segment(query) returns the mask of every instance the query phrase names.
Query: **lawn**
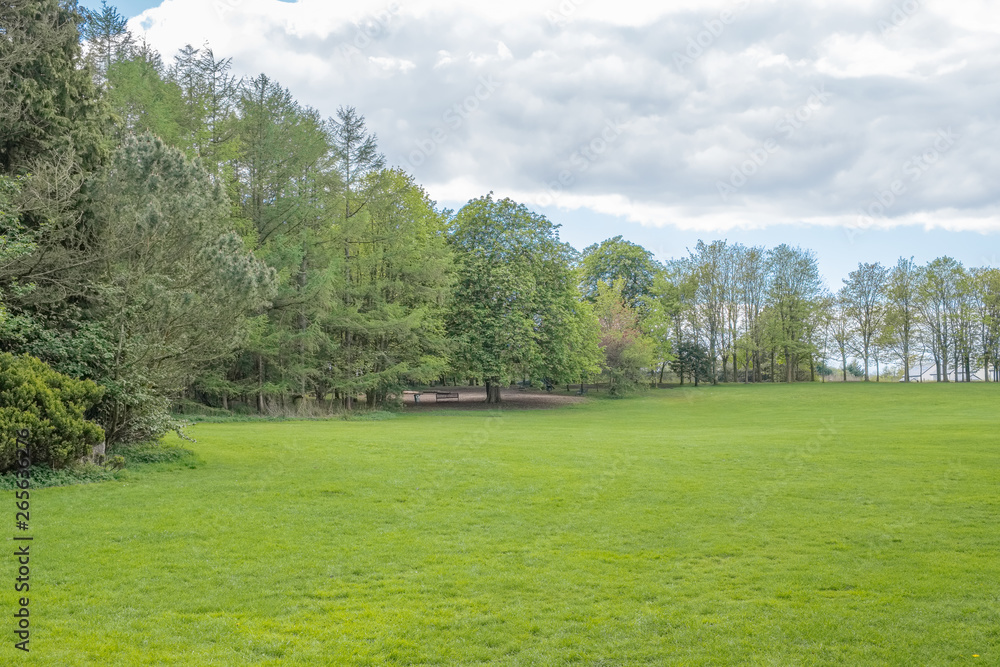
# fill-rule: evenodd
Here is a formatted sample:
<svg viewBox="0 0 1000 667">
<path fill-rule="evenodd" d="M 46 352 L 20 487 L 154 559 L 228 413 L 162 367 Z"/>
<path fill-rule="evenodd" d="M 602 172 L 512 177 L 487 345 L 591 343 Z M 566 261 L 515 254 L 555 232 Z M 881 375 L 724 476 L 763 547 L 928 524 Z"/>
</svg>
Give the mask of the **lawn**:
<svg viewBox="0 0 1000 667">
<path fill-rule="evenodd" d="M 1000 664 L 1000 433 L 997 428 L 1000 386 L 815 384 L 661 390 L 623 401 L 601 399 L 554 410 L 493 412 L 449 411 L 402 415 L 390 420 L 200 424 L 191 429 L 201 466 L 136 473 L 124 481 L 37 490 L 32 494 L 31 665 L 627 664 L 897 665 Z M 13 619 L 7 612 L 0 664 L 27 664 L 12 646 Z M 13 609 L 14 558 L 3 558 L 7 609 Z"/>
</svg>

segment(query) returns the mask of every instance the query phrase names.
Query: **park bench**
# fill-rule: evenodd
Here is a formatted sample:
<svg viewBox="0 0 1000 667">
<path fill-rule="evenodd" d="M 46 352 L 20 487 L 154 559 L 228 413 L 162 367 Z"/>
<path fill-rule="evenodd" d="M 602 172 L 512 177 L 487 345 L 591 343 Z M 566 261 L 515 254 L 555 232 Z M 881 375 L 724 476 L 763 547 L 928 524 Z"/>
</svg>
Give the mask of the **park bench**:
<svg viewBox="0 0 1000 667">
<path fill-rule="evenodd" d="M 433 392 L 436 396 L 436 401 L 440 402 L 450 400 L 459 401 L 459 393 L 455 392 Z"/>
</svg>

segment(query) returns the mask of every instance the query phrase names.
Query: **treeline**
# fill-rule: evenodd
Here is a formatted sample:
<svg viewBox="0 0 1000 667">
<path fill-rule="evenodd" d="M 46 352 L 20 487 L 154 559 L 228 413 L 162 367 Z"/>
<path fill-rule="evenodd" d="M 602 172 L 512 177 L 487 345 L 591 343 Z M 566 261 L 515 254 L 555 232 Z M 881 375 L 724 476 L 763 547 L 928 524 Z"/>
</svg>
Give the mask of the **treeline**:
<svg viewBox="0 0 1000 667">
<path fill-rule="evenodd" d="M 673 327 L 671 363 L 682 379 L 749 382 L 815 380 L 818 373 L 833 375 L 826 362 L 836 358 L 843 381 L 852 370 L 865 380 L 878 379 L 885 364 L 894 366 L 906 382 L 917 378 L 927 365 L 934 367 L 935 381 L 971 381 L 979 370 L 984 380 L 1000 381 L 1000 268 L 967 268 L 953 258 L 941 257 L 922 267 L 903 257 L 891 268 L 875 263 L 860 263 L 835 293 L 823 286 L 813 253 L 784 245 L 770 250 L 717 241 L 710 244 L 700 242 L 688 256 L 665 264 L 666 287 L 649 296 L 665 295 L 663 306 Z"/>
<path fill-rule="evenodd" d="M 906 329 L 903 357 L 910 359 L 931 341 L 945 368 L 981 360 L 996 367 L 997 288 L 995 271 L 958 272 L 936 293 L 941 269 L 913 269 L 912 303 L 900 317 L 895 294 L 882 289 L 862 321 L 857 289 L 837 300 L 823 287 L 811 252 L 783 245 L 772 250 L 702 242 L 686 258 L 661 264 L 646 250 L 617 237 L 579 252 L 559 240 L 558 227 L 519 203 L 486 195 L 456 211 L 440 210 L 410 175 L 387 164 L 360 113 L 348 106 L 326 119 L 265 75 L 241 79 L 209 47 L 183 49 L 168 61 L 132 36 L 113 6 L 80 15 L 72 2 L 26 0 L 0 5 L 0 223 L 1 351 L 36 356 L 64 375 L 96 381 L 104 393 L 90 416 L 102 425 L 110 443 L 152 438 L 171 426 L 170 405 L 193 401 L 218 408 L 303 413 L 394 402 L 406 387 L 436 382 L 484 384 L 489 401 L 500 401 L 499 388 L 515 381 L 557 384 L 587 382 L 600 375 L 618 395 L 673 374 L 683 382 L 807 380 L 830 354 L 835 331 L 845 332 L 843 351 L 877 361 L 899 346 L 885 332 Z"/>
<path fill-rule="evenodd" d="M 550 222 L 512 201 L 481 197 L 456 213 L 439 210 L 410 175 L 387 165 L 361 115 L 348 106 L 326 119 L 264 74 L 241 80 L 208 48 L 185 47 L 170 62 L 132 37 L 114 7 L 80 15 L 72 3 L 38 0 L 1 6 L 0 206 L 3 234 L 0 262 L 4 312 L 0 326 L 0 349 L 38 357 L 63 374 L 95 381 L 105 390 L 94 415 L 112 443 L 150 438 L 170 427 L 170 402 L 193 400 L 227 409 L 240 405 L 260 412 L 350 409 L 360 400 L 373 407 L 399 396 L 403 387 L 448 378 L 485 383 L 493 401 L 511 377 L 573 381 L 598 370 L 597 319 L 578 294 L 572 267 L 575 254 Z"/>
</svg>

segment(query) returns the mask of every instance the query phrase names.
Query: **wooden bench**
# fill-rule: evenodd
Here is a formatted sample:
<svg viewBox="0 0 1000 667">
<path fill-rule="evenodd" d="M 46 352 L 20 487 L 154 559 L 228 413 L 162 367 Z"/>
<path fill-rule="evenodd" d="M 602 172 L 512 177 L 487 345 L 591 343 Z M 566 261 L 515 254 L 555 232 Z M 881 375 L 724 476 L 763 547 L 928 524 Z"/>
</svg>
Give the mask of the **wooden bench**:
<svg viewBox="0 0 1000 667">
<path fill-rule="evenodd" d="M 436 396 L 436 401 L 438 402 L 451 400 L 458 401 L 460 400 L 459 393 L 455 392 L 433 392 Z"/>
</svg>

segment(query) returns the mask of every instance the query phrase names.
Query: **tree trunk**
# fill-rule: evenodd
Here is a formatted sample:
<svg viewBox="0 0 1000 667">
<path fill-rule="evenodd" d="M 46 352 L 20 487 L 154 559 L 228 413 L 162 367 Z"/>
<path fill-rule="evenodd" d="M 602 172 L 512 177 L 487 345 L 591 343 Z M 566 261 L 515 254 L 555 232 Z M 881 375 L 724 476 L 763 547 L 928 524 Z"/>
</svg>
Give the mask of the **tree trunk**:
<svg viewBox="0 0 1000 667">
<path fill-rule="evenodd" d="M 486 392 L 486 404 L 498 404 L 501 402 L 500 385 L 499 378 L 489 378 L 485 380 Z"/>
<path fill-rule="evenodd" d="M 904 369 L 905 377 L 903 382 L 910 382 L 910 374 L 909 345 L 908 334 L 904 331 L 903 345 Z"/>
<path fill-rule="evenodd" d="M 263 360 L 262 355 L 257 355 L 258 367 L 258 381 L 257 404 L 258 412 L 263 415 L 264 409 L 263 380 L 264 379 Z"/>
</svg>

